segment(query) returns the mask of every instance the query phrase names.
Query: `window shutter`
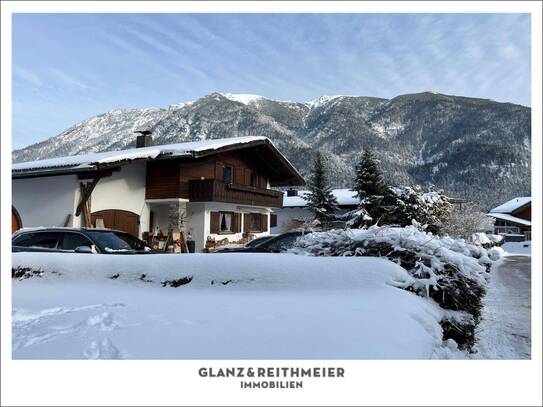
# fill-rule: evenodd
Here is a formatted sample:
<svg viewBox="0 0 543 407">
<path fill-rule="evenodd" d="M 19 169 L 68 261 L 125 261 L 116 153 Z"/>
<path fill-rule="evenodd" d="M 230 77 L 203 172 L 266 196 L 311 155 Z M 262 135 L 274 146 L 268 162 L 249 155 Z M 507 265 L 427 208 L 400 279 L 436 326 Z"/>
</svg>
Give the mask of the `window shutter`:
<svg viewBox="0 0 543 407">
<path fill-rule="evenodd" d="M 270 228 L 278 226 L 277 225 L 277 214 L 273 213 L 271 213 L 270 216 Z"/>
<path fill-rule="evenodd" d="M 234 233 L 238 233 L 241 232 L 241 214 L 239 213 L 234 213 L 233 216 L 233 231 Z"/>
<path fill-rule="evenodd" d="M 261 232 L 267 232 L 268 230 L 268 215 L 266 214 L 261 214 Z"/>
<path fill-rule="evenodd" d="M 252 173 L 250 169 L 245 169 L 244 172 L 244 184 L 247 185 L 251 185 L 251 173 Z"/>
<path fill-rule="evenodd" d="M 243 222 L 243 230 L 245 233 L 249 233 L 250 231 L 250 216 L 252 216 L 248 213 L 244 213 L 243 216 L 244 221 Z"/>
<path fill-rule="evenodd" d="M 235 167 L 234 174 L 234 183 L 242 185 L 243 183 L 244 185 L 244 168 L 242 167 Z"/>
<path fill-rule="evenodd" d="M 211 234 L 215 234 L 219 233 L 220 229 L 220 216 L 219 212 L 210 212 L 210 232 Z"/>
</svg>

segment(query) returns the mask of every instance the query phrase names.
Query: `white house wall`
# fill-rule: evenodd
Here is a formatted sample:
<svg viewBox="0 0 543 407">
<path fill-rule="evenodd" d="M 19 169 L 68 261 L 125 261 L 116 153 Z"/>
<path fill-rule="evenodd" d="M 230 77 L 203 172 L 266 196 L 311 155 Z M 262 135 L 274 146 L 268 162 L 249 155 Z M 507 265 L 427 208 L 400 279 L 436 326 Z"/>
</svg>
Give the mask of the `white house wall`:
<svg viewBox="0 0 543 407">
<path fill-rule="evenodd" d="M 189 202 L 187 205 L 187 232 L 191 235 L 195 242 L 196 247 L 196 251 L 202 251 L 209 235 L 219 241 L 227 237 L 229 241 L 235 242 L 243 238 L 244 229 L 243 231 L 244 223 L 242 218 L 242 232 L 233 234 L 211 234 L 210 231 L 211 212 L 223 211 L 228 212 L 247 213 L 256 212 L 264 214 L 269 214 L 269 208 L 241 206 L 243 205 L 214 202 Z M 267 220 L 267 232 L 255 233 L 255 237 L 264 236 L 269 234 L 269 226 L 270 218 L 268 215 Z"/>
<path fill-rule="evenodd" d="M 186 229 L 188 234 L 190 234 L 195 243 L 195 249 L 198 253 L 204 248 L 207 237 L 206 232 L 209 231 L 209 214 L 207 217 L 207 224 L 206 222 L 206 204 L 201 202 L 187 202 L 187 210 Z M 206 230 L 206 224 L 208 229 Z"/>
<path fill-rule="evenodd" d="M 146 176 L 146 163 L 135 163 L 127 165 L 121 167 L 120 171 L 114 172 L 112 176 L 103 178 L 98 182 L 92 194 L 91 201 L 91 212 L 112 209 L 124 210 L 132 212 L 140 216 L 140 237 L 142 232 L 148 231 L 149 227 L 149 208 L 145 200 Z M 76 196 L 79 201 L 79 188 Z M 79 216 L 77 222 L 82 222 Z"/>
<path fill-rule="evenodd" d="M 19 179 L 12 179 L 12 203 L 19 213 L 24 227 L 52 226 L 57 227 L 64 226 L 68 215 L 75 213 L 76 201 L 76 193 L 79 183 L 76 175 L 59 176 Z M 67 226 L 72 226 L 73 214 L 72 220 Z"/>
</svg>

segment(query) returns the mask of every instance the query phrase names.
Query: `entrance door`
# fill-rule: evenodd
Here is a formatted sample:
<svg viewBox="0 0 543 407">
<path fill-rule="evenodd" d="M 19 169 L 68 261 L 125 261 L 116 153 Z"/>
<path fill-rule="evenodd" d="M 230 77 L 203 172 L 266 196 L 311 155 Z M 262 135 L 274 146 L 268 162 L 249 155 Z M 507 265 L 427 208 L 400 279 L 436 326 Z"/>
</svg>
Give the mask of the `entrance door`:
<svg viewBox="0 0 543 407">
<path fill-rule="evenodd" d="M 12 206 L 12 234 L 18 230 L 22 227 L 22 224 L 21 219 L 17 210 Z"/>
<path fill-rule="evenodd" d="M 123 231 L 137 237 L 139 236 L 139 229 L 140 219 L 139 215 L 128 211 L 122 210 L 109 209 L 91 213 L 92 225 L 96 227 L 97 219 L 101 219 L 103 222 L 103 226 L 107 228 Z"/>
</svg>

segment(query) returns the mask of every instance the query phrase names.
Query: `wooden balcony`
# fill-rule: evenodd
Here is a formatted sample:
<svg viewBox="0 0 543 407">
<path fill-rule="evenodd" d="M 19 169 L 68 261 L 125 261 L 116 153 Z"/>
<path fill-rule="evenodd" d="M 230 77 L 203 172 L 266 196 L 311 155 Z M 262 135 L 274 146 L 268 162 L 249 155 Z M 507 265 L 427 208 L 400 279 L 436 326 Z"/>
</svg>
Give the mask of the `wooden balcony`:
<svg viewBox="0 0 543 407">
<path fill-rule="evenodd" d="M 283 193 L 278 191 L 267 189 L 256 188 L 244 185 L 236 184 L 228 184 L 222 181 L 210 179 L 211 180 L 193 180 L 189 181 L 189 201 L 196 202 L 206 202 L 211 201 L 240 204 L 254 206 L 274 207 L 278 208 L 283 206 Z"/>
</svg>

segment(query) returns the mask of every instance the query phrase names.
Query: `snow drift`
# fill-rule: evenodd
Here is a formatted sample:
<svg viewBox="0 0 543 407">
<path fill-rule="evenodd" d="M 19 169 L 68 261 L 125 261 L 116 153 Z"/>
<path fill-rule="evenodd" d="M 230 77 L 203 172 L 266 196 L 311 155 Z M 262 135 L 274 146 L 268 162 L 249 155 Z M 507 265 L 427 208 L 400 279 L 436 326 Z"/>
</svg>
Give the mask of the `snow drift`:
<svg viewBox="0 0 543 407">
<path fill-rule="evenodd" d="M 320 258 L 287 254 L 244 254 L 240 253 L 176 255 L 99 255 L 40 253 L 13 253 L 14 270 L 38 270 L 26 278 L 20 274 L 13 281 L 13 357 L 17 359 L 95 359 L 104 358 L 157 359 L 424 359 L 462 356 L 452 341 L 443 342 L 440 322 L 446 313 L 432 302 L 395 287 L 412 283 L 413 277 L 400 266 L 382 258 L 340 257 Z M 182 280 L 182 284 L 167 284 Z"/>
</svg>

